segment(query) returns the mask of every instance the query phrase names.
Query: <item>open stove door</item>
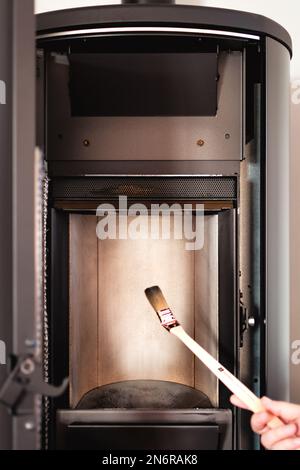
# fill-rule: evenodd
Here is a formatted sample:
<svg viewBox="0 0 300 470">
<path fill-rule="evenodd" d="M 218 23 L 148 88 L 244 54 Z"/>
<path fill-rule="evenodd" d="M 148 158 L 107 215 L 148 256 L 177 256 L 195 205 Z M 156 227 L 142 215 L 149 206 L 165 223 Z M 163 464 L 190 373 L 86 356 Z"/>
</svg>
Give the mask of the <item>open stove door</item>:
<svg viewBox="0 0 300 470">
<path fill-rule="evenodd" d="M 34 449 L 39 447 L 38 431 L 39 425 L 36 397 L 31 393 L 19 397 L 12 381 L 11 387 L 7 381 L 19 358 L 31 356 L 37 359 L 36 311 L 37 283 L 35 268 L 36 235 L 35 230 L 35 173 L 34 169 L 35 139 L 35 21 L 33 0 L 0 0 L 0 76 L 2 87 L 2 98 L 0 106 L 0 266 L 0 337 L 6 347 L 4 364 L 0 365 L 0 389 L 2 389 L 2 398 L 0 406 L 0 449 Z M 31 366 L 29 361 L 24 368 Z M 6 383 L 6 391 L 2 388 Z"/>
<path fill-rule="evenodd" d="M 42 215 L 42 172 L 40 151 L 35 149 L 35 21 L 33 0 L 0 0 L 0 449 L 39 449 L 41 445 L 40 441 L 41 401 L 42 395 L 58 395 L 66 386 L 66 382 L 59 390 L 44 382 L 42 359 L 43 276 L 41 271 L 43 251 L 41 235 Z"/>
</svg>

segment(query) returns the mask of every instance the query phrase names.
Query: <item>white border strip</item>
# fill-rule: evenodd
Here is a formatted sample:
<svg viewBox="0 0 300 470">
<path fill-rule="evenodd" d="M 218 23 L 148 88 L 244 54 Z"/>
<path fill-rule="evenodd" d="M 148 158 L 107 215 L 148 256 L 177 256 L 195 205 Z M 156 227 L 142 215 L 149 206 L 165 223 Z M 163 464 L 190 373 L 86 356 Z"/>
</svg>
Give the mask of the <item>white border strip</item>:
<svg viewBox="0 0 300 470">
<path fill-rule="evenodd" d="M 92 35 L 100 35 L 122 33 L 142 33 L 144 32 L 155 33 L 163 32 L 170 33 L 203 34 L 208 35 L 215 35 L 222 36 L 245 39 L 259 40 L 260 36 L 220 30 L 190 28 L 162 27 L 123 27 L 121 28 L 96 28 L 86 29 L 67 31 L 45 34 L 38 35 L 36 39 L 56 38 L 73 36 Z"/>
</svg>

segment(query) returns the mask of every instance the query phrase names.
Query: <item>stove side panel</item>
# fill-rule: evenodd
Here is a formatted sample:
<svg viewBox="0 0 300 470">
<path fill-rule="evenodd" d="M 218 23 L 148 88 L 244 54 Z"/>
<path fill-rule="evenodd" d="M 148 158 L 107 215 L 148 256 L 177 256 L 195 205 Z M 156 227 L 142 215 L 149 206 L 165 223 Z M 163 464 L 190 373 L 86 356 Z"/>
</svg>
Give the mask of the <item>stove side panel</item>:
<svg viewBox="0 0 300 470">
<path fill-rule="evenodd" d="M 12 2 L 9 0 L 1 0 L 0 5 L 0 228 L 0 345 L 1 349 L 0 353 L 0 389 L 6 378 L 7 372 L 7 357 L 12 351 L 12 165 L 11 161 L 12 127 L 12 96 L 11 92 L 12 84 L 12 47 L 11 43 L 12 29 Z M 12 420 L 4 406 L 0 404 L 0 449 L 5 450 L 10 449 L 12 445 Z"/>
</svg>

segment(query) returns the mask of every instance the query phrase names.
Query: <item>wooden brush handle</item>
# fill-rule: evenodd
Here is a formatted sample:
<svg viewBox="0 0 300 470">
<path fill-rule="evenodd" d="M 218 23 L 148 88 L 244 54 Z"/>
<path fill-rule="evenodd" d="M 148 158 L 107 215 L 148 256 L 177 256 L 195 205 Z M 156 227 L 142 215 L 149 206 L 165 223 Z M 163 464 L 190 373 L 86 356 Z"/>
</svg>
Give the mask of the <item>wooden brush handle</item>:
<svg viewBox="0 0 300 470">
<path fill-rule="evenodd" d="M 224 367 L 204 349 L 189 336 L 181 326 L 171 328 L 170 332 L 181 340 L 215 375 L 218 379 L 254 413 L 266 411 L 262 404 L 261 399 L 257 397 L 254 393 Z M 270 421 L 267 423 L 269 428 L 274 429 L 284 424 L 279 418 L 270 414 Z"/>
</svg>

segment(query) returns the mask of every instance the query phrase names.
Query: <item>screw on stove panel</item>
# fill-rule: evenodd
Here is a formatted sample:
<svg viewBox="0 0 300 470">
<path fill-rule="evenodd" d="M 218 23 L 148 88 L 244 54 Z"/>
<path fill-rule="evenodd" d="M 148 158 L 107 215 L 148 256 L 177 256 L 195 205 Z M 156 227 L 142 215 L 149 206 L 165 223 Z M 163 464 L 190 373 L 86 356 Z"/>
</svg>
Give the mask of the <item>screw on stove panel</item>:
<svg viewBox="0 0 300 470">
<path fill-rule="evenodd" d="M 33 431 L 35 430 L 35 426 L 34 422 L 30 421 L 27 421 L 24 423 L 24 427 L 26 431 Z"/>
</svg>

